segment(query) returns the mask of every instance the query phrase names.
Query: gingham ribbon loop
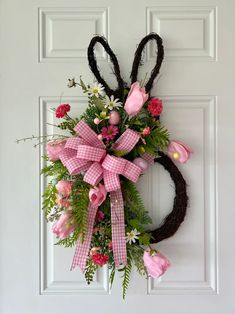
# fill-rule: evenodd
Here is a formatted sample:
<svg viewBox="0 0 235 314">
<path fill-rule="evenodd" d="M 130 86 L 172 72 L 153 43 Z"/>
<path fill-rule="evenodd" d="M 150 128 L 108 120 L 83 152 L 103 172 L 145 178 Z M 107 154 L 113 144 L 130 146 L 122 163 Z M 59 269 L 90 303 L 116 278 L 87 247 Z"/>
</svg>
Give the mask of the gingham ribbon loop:
<svg viewBox="0 0 235 314">
<path fill-rule="evenodd" d="M 100 162 L 102 158 L 106 155 L 106 151 L 104 149 L 93 147 L 86 145 L 78 145 L 77 150 L 77 158 L 80 159 L 84 159 L 90 161 L 95 161 Z"/>
<path fill-rule="evenodd" d="M 60 159 L 68 170 L 70 174 L 75 175 L 85 170 L 85 174 L 83 180 L 92 185 L 97 185 L 103 179 L 106 190 L 110 192 L 111 210 L 112 234 L 114 260 L 116 266 L 127 263 L 125 235 L 124 212 L 123 200 L 119 175 L 122 175 L 136 183 L 141 173 L 141 169 L 131 162 L 123 158 L 110 155 L 106 153 L 105 146 L 97 137 L 97 135 L 83 120 L 76 125 L 75 130 L 79 136 L 67 140 L 64 150 L 60 155 Z M 84 272 L 86 265 L 86 261 L 90 246 L 95 216 L 97 209 L 90 204 L 88 210 L 88 229 L 83 243 L 78 242 L 76 248 L 71 268 L 72 269 L 79 265 Z M 112 148 L 115 150 L 120 150 L 128 153 L 132 150 L 140 138 L 139 134 L 132 130 L 127 129 L 114 144 Z"/>
</svg>

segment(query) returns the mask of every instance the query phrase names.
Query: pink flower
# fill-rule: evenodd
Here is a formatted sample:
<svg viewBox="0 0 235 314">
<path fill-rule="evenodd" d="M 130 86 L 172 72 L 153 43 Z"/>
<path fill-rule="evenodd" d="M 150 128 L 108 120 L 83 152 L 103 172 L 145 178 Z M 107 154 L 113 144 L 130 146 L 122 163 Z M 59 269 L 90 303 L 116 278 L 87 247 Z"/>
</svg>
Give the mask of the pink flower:
<svg viewBox="0 0 235 314">
<path fill-rule="evenodd" d="M 63 197 L 68 197 L 70 194 L 72 189 L 72 185 L 70 181 L 62 180 L 61 180 L 56 184 L 56 188 L 59 194 Z"/>
<path fill-rule="evenodd" d="M 54 161 L 59 160 L 59 155 L 63 150 L 67 140 L 65 139 L 59 140 L 61 139 L 57 140 L 56 140 L 48 142 L 46 146 L 47 155 L 50 161 Z"/>
<path fill-rule="evenodd" d="M 92 255 L 91 258 L 94 263 L 95 264 L 101 266 L 105 265 L 108 262 L 109 258 L 107 255 L 99 253 L 96 253 Z"/>
<path fill-rule="evenodd" d="M 88 255 L 92 256 L 97 253 L 99 253 L 100 249 L 100 247 L 93 247 L 92 249 L 91 247 L 90 254 Z"/>
<path fill-rule="evenodd" d="M 165 257 L 159 252 L 154 251 L 150 250 L 152 251 L 145 251 L 143 256 L 144 264 L 147 270 L 148 275 L 152 277 L 153 278 L 157 278 L 163 275 L 170 266 L 170 262 L 168 261 L 166 257 Z"/>
<path fill-rule="evenodd" d="M 107 193 L 107 192 L 104 185 L 100 184 L 98 186 L 90 189 L 89 194 L 89 199 L 93 206 L 99 207 L 104 201 L 106 199 Z"/>
<path fill-rule="evenodd" d="M 62 104 L 58 106 L 55 112 L 57 118 L 62 118 L 64 117 L 66 113 L 70 111 L 70 105 L 68 104 Z"/>
<path fill-rule="evenodd" d="M 62 196 L 58 194 L 56 195 L 57 197 L 55 201 L 59 207 L 61 207 L 68 208 L 70 205 L 70 203 L 68 199 L 63 197 L 60 197 Z"/>
<path fill-rule="evenodd" d="M 191 149 L 191 148 L 179 141 L 174 140 L 170 142 L 167 149 L 167 153 L 169 157 L 175 160 L 177 160 L 181 163 L 185 163 L 190 157 L 193 152 Z"/>
<path fill-rule="evenodd" d="M 53 233 L 55 233 L 57 237 L 61 238 L 59 239 L 64 239 L 68 237 L 70 233 L 71 233 L 75 230 L 76 226 L 74 219 L 71 212 L 67 211 L 64 211 L 59 218 L 59 220 L 53 225 L 52 229 Z"/>
<path fill-rule="evenodd" d="M 103 212 L 104 211 L 98 210 L 96 215 L 95 220 L 97 222 L 99 222 L 103 220 L 105 216 Z"/>
<path fill-rule="evenodd" d="M 150 127 L 145 127 L 142 132 L 143 136 L 145 136 L 149 135 L 151 130 L 150 131 Z"/>
<path fill-rule="evenodd" d="M 147 110 L 148 108 L 149 113 L 154 117 L 156 117 L 160 115 L 162 111 L 163 107 L 162 104 L 162 100 L 158 98 L 153 98 L 149 100 Z"/>
<path fill-rule="evenodd" d="M 101 134 L 103 139 L 111 140 L 115 138 L 115 136 L 118 134 L 119 130 L 118 132 L 118 127 L 114 126 L 115 125 L 111 125 L 107 127 L 103 127 L 101 130 Z"/>
<path fill-rule="evenodd" d="M 124 108 L 128 114 L 129 116 L 133 116 L 137 115 L 142 108 L 144 104 L 147 100 L 148 99 L 148 95 L 145 90 L 145 88 L 140 86 L 139 82 L 136 82 L 132 84 L 125 103 Z"/>
</svg>

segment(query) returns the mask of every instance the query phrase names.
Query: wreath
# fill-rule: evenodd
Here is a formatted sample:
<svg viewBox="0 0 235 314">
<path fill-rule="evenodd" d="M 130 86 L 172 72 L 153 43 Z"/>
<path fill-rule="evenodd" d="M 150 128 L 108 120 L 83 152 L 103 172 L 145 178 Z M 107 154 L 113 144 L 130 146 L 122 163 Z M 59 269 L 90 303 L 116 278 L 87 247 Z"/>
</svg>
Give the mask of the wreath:
<svg viewBox="0 0 235 314">
<path fill-rule="evenodd" d="M 181 142 L 169 139 L 169 131 L 160 123 L 160 115 L 163 108 L 162 99 L 150 97 L 150 93 L 154 80 L 158 74 L 164 57 L 164 50 L 161 37 L 155 33 L 151 33 L 142 39 L 136 51 L 131 72 L 131 84 L 129 88 L 122 78 L 118 62 L 116 57 L 105 38 L 98 36 L 93 37 L 88 48 L 88 59 L 90 68 L 96 78 L 97 82 L 92 85 L 85 84 L 81 77 L 77 82 L 74 77 L 68 81 L 68 88 L 80 87 L 88 98 L 88 106 L 82 117 L 74 118 L 69 115 L 70 104 L 60 104 L 54 111 L 56 117 L 63 120 L 56 126 L 60 129 L 70 132 L 70 136 L 64 135 L 46 136 L 46 155 L 42 157 L 48 162 L 41 173 L 52 178 L 47 185 L 43 198 L 43 208 L 47 221 L 54 222 L 52 229 L 58 239 L 56 244 L 68 247 L 76 246 L 71 269 L 79 266 L 85 274 L 86 282 L 90 284 L 97 269 L 107 264 L 110 270 L 110 284 L 112 285 L 116 269 L 123 273 L 123 297 L 125 297 L 129 282 L 131 269 L 134 265 L 141 275 L 157 278 L 163 275 L 170 265 L 168 259 L 158 251 L 151 248 L 151 243 L 157 243 L 173 235 L 178 229 L 185 217 L 188 199 L 186 191 L 186 182 L 173 160 L 183 163 L 187 161 L 192 152 L 190 148 Z M 155 162 L 161 164 L 169 173 L 175 185 L 175 196 L 172 210 L 156 230 L 149 231 L 147 227 L 152 221 L 135 185 L 139 178 Z M 146 44 L 153 39 L 157 45 L 157 52 L 156 63 L 146 84 L 137 80 L 138 70 L 140 65 L 142 52 Z M 101 44 L 109 56 L 113 66 L 113 72 L 116 77 L 118 85 L 117 89 L 112 90 L 101 75 L 95 57 L 94 48 L 97 43 Z"/>
</svg>

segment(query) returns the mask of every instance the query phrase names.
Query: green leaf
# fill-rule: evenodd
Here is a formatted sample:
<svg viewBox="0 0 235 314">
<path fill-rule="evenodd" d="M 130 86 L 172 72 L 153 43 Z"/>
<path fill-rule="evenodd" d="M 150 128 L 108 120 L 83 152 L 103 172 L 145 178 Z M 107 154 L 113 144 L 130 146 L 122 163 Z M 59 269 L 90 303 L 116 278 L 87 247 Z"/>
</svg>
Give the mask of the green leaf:
<svg viewBox="0 0 235 314">
<path fill-rule="evenodd" d="M 143 259 L 143 256 L 144 250 L 141 246 L 131 244 L 133 245 L 127 245 L 127 250 L 128 254 L 132 260 L 134 264 L 137 269 L 137 270 L 141 276 L 147 276 L 147 274 Z"/>
<path fill-rule="evenodd" d="M 143 201 L 135 185 L 135 184 L 128 180 L 124 180 L 122 184 L 122 189 L 125 202 L 125 218 L 129 224 L 131 220 L 136 219 L 137 222 L 138 220 L 139 226 L 144 225 L 152 223 L 152 220 L 148 214 L 148 213 L 145 208 Z"/>
<path fill-rule="evenodd" d="M 129 258 L 127 266 L 125 266 L 124 271 L 123 277 L 122 288 L 123 299 L 125 299 L 126 295 L 129 285 L 130 281 L 130 277 L 132 268 L 131 260 Z"/>
<path fill-rule="evenodd" d="M 88 285 L 92 282 L 97 269 L 98 268 L 97 265 L 94 264 L 90 258 L 88 258 L 87 261 L 85 273 L 85 278 Z"/>
<path fill-rule="evenodd" d="M 89 185 L 82 180 L 77 179 L 73 184 L 72 187 L 72 191 L 70 197 L 70 204 L 72 208 L 72 212 L 77 223 L 79 232 L 78 236 L 82 242 L 83 241 L 87 230 L 88 220 L 88 213 L 89 199 L 88 195 L 89 191 Z"/>
<path fill-rule="evenodd" d="M 146 136 L 145 141 L 146 141 L 146 145 L 144 147 L 146 152 L 147 152 L 154 155 L 159 151 L 165 151 L 166 148 L 169 143 L 169 134 L 168 130 L 164 127 L 159 126 L 152 130 L 149 136 Z"/>
<path fill-rule="evenodd" d="M 145 234 L 141 234 L 139 237 L 139 244 L 142 245 L 148 246 L 150 244 L 150 240 L 152 236 L 151 235 L 150 233 L 143 233 Z"/>
<path fill-rule="evenodd" d="M 109 278 L 110 285 L 110 289 L 111 289 L 114 281 L 115 275 L 115 264 L 113 264 L 111 272 Z"/>
<path fill-rule="evenodd" d="M 42 208 L 44 212 L 45 217 L 48 221 L 48 218 L 51 212 L 55 206 L 56 195 L 57 191 L 55 186 L 51 181 L 47 186 L 47 187 L 43 195 L 42 196 L 43 199 L 42 204 Z"/>
<path fill-rule="evenodd" d="M 76 244 L 78 239 L 79 231 L 77 228 L 75 231 L 66 238 L 58 241 L 58 242 L 55 243 L 55 245 L 60 245 L 66 247 L 72 247 Z"/>
<path fill-rule="evenodd" d="M 87 93 L 88 92 L 88 88 L 83 81 L 81 75 L 80 77 L 80 85 L 84 93 Z"/>
<path fill-rule="evenodd" d="M 124 150 L 113 150 L 113 154 L 118 157 L 121 157 L 126 155 L 127 153 L 128 155 L 128 151 Z"/>
</svg>

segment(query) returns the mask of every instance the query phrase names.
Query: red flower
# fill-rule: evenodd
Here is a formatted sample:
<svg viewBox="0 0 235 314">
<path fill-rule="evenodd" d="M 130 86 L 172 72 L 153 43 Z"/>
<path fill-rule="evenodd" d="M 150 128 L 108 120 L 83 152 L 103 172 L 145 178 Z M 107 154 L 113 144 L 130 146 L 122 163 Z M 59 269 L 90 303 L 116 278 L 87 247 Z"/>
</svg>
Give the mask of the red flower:
<svg viewBox="0 0 235 314">
<path fill-rule="evenodd" d="M 99 222 L 103 220 L 105 216 L 103 212 L 104 211 L 98 210 L 96 215 L 95 220 L 97 222 Z"/>
<path fill-rule="evenodd" d="M 62 104 L 58 106 L 55 112 L 57 118 L 62 118 L 64 117 L 66 113 L 70 111 L 70 105 L 68 104 Z"/>
<path fill-rule="evenodd" d="M 101 266 L 105 265 L 108 261 L 109 257 L 107 255 L 99 253 L 96 253 L 92 255 L 91 258 L 94 263 L 95 264 Z"/>
<path fill-rule="evenodd" d="M 103 127 L 101 130 L 101 132 L 103 139 L 111 140 L 115 138 L 115 136 L 118 134 L 119 130 L 118 132 L 118 127 L 114 126 L 115 125 L 111 125 L 107 127 Z"/>
<path fill-rule="evenodd" d="M 154 117 L 156 117 L 160 115 L 162 111 L 163 107 L 162 104 L 162 100 L 158 98 L 154 98 L 152 99 L 148 102 L 148 106 L 147 108 L 150 114 Z"/>
</svg>

